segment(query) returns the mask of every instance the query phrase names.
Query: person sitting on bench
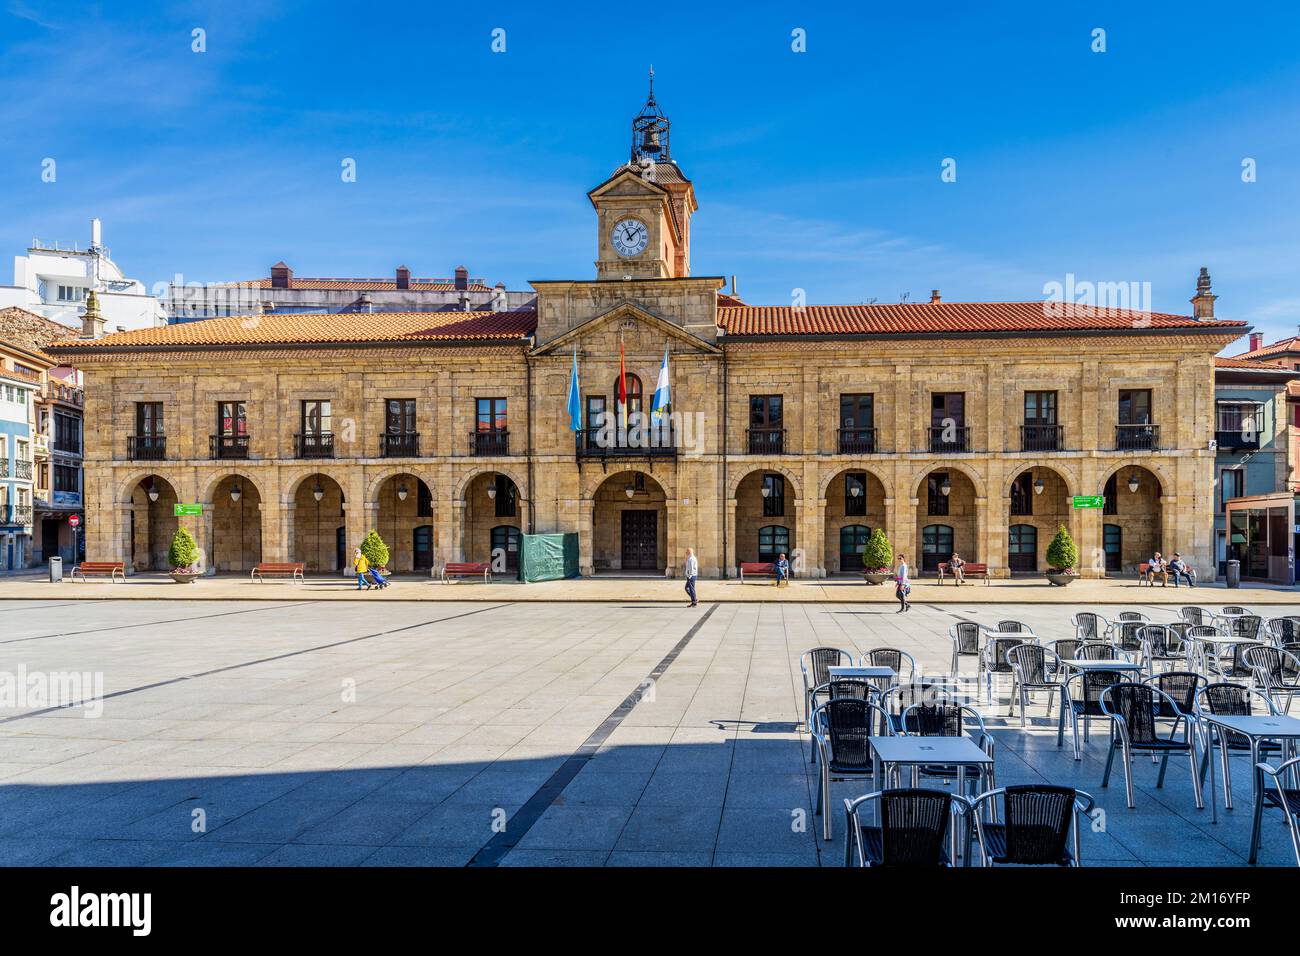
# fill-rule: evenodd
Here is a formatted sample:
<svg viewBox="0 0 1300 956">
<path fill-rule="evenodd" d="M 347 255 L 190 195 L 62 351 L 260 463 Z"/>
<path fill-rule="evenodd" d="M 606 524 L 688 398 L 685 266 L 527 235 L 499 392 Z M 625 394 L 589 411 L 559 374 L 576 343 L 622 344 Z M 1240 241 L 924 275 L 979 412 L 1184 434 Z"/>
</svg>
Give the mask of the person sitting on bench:
<svg viewBox="0 0 1300 956">
<path fill-rule="evenodd" d="M 785 553 L 781 553 L 778 558 L 774 566 L 775 574 L 775 585 L 780 586 L 783 582 L 788 583 L 790 569 L 790 565 L 786 557 Z"/>
<path fill-rule="evenodd" d="M 1151 559 L 1148 563 L 1147 574 L 1147 582 L 1154 587 L 1155 580 L 1158 575 L 1162 581 L 1162 587 L 1167 587 L 1169 575 L 1160 552 L 1156 551 Z"/>
<path fill-rule="evenodd" d="M 956 585 L 959 586 L 964 582 L 964 569 L 965 563 L 954 550 L 948 563 L 950 572 L 954 575 Z"/>
<path fill-rule="evenodd" d="M 1171 560 L 1167 563 L 1166 567 L 1169 573 L 1172 574 L 1174 587 L 1177 589 L 1180 576 L 1185 579 L 1189 587 L 1195 587 L 1195 582 L 1192 570 L 1181 558 L 1180 554 L 1175 552 Z"/>
</svg>

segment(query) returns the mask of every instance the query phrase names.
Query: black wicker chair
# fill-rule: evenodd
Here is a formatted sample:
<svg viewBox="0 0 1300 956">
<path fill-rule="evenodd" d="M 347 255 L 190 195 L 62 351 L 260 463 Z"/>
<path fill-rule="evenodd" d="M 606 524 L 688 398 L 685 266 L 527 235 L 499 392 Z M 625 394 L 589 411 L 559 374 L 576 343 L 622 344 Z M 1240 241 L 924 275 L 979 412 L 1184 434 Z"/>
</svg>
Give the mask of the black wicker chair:
<svg viewBox="0 0 1300 956">
<path fill-rule="evenodd" d="M 963 704 L 963 695 L 958 686 L 943 679 L 918 681 L 898 685 L 889 689 L 881 698 L 880 705 L 889 716 L 890 733 L 902 733 L 902 715 L 909 708 L 923 704 Z"/>
<path fill-rule="evenodd" d="M 1117 746 L 1121 749 L 1124 766 L 1127 804 L 1130 809 L 1135 807 L 1133 780 L 1133 756 L 1139 752 L 1160 756 L 1160 767 L 1156 787 L 1162 788 L 1170 754 L 1186 754 L 1189 758 L 1193 787 L 1197 808 L 1205 809 L 1194 726 L 1191 717 L 1175 717 L 1168 736 L 1159 735 L 1156 720 L 1156 701 L 1161 699 L 1161 708 L 1170 713 L 1176 709 L 1175 702 L 1150 685 L 1129 683 L 1109 687 L 1102 692 L 1100 701 L 1103 712 L 1112 719 L 1111 743 L 1101 786 L 1107 788 Z M 1177 736 L 1181 724 L 1181 737 Z"/>
<path fill-rule="evenodd" d="M 1058 727 L 1058 747 L 1063 746 L 1065 721 L 1068 714 L 1071 724 L 1075 760 L 1082 760 L 1078 729 L 1079 719 L 1084 719 L 1084 741 L 1088 742 L 1090 721 L 1094 717 L 1099 718 L 1109 716 L 1102 710 L 1100 702 L 1102 692 L 1112 685 L 1132 682 L 1129 671 L 1092 669 L 1075 674 L 1067 678 L 1064 684 L 1062 706 Z M 1078 700 L 1072 694 L 1072 686 L 1077 686 L 1079 690 Z"/>
<path fill-rule="evenodd" d="M 1183 621 L 1188 624 L 1197 626 L 1208 625 L 1212 622 L 1213 614 L 1200 607 L 1187 606 L 1180 608 L 1178 613 Z"/>
<path fill-rule="evenodd" d="M 1220 613 L 1221 616 L 1247 615 L 1253 613 L 1243 606 L 1229 605 L 1221 608 Z"/>
<path fill-rule="evenodd" d="M 890 734 L 888 717 L 878 704 L 868 701 L 849 698 L 830 699 L 814 712 L 812 721 L 820 765 L 815 813 L 823 817 L 823 839 L 832 839 L 830 812 L 830 784 L 835 781 L 871 776 L 876 781 L 874 754 L 869 739 L 877 722 L 883 728 L 882 733 Z"/>
<path fill-rule="evenodd" d="M 1081 660 L 1128 660 L 1128 655 L 1123 654 L 1113 645 L 1109 643 L 1093 642 L 1082 642 L 1075 650 L 1074 658 Z"/>
<path fill-rule="evenodd" d="M 1198 691 L 1196 697 L 1196 712 L 1220 716 L 1248 716 L 1254 714 L 1274 715 L 1277 711 L 1268 695 L 1241 684 L 1231 682 L 1209 683 Z M 1203 777 L 1213 756 L 1213 748 L 1218 746 L 1225 808 L 1233 809 L 1229 753 L 1251 753 L 1250 740 L 1244 735 L 1206 723 L 1204 727 L 1205 751 L 1205 766 L 1202 770 Z M 1283 746 L 1276 741 L 1264 740 L 1257 744 L 1259 754 L 1279 754 Z"/>
<path fill-rule="evenodd" d="M 1116 622 L 1131 622 L 1145 623 L 1149 622 L 1149 617 L 1141 612 L 1133 611 L 1121 611 L 1116 616 Z"/>
<path fill-rule="evenodd" d="M 1117 621 L 1112 632 L 1112 642 L 1117 649 L 1131 655 L 1141 654 L 1142 649 L 1142 642 L 1140 633 L 1147 624 L 1141 621 Z"/>
<path fill-rule="evenodd" d="M 1149 624 L 1139 628 L 1138 635 L 1141 645 L 1142 660 L 1146 667 L 1148 674 L 1154 674 L 1157 664 L 1176 664 L 1186 666 L 1188 657 L 1187 649 L 1180 634 L 1171 626 L 1156 624 Z"/>
<path fill-rule="evenodd" d="M 1270 696 L 1279 714 L 1288 714 L 1294 697 L 1300 690 L 1300 658 L 1290 652 L 1268 645 L 1248 646 L 1242 653 L 1242 661 L 1251 670 L 1255 687 Z M 1285 706 L 1279 701 L 1285 697 Z"/>
<path fill-rule="evenodd" d="M 1284 647 L 1289 644 L 1295 644 L 1300 643 L 1300 616 L 1285 616 L 1268 620 L 1267 628 L 1273 642 L 1277 647 Z"/>
<path fill-rule="evenodd" d="M 910 682 L 915 679 L 917 670 L 915 660 L 911 654 L 900 649 L 889 647 L 882 647 L 869 650 L 862 655 L 860 663 L 864 666 L 892 668 L 898 676 L 898 682 L 904 682 L 903 673 L 903 665 L 907 665 L 907 674 L 906 681 Z"/>
<path fill-rule="evenodd" d="M 953 646 L 952 662 L 950 672 L 953 676 L 958 673 L 960 657 L 975 657 L 977 661 L 977 684 L 982 668 L 982 658 L 980 654 L 980 638 L 981 630 L 980 625 L 974 622 L 962 621 L 949 627 L 949 636 Z"/>
<path fill-rule="evenodd" d="M 1196 693 L 1207 684 L 1206 677 L 1191 671 L 1167 671 L 1143 679 L 1142 683 L 1153 686 L 1172 702 L 1172 707 L 1161 698 L 1156 699 L 1156 719 L 1179 717 L 1190 717 L 1195 720 Z"/>
<path fill-rule="evenodd" d="M 1282 810 L 1286 818 L 1298 867 L 1300 864 L 1300 829 L 1297 825 L 1297 816 L 1300 816 L 1300 790 L 1286 787 L 1285 783 L 1286 779 L 1300 773 L 1300 757 L 1290 758 L 1275 768 L 1264 761 L 1257 764 L 1257 769 L 1273 780 L 1274 789 L 1270 790 L 1266 787 L 1262 792 L 1263 806 Z"/>
<path fill-rule="evenodd" d="M 984 660 L 983 665 L 986 695 L 991 706 L 995 703 L 993 684 L 995 675 L 1014 673 L 1006 655 L 1011 648 L 1031 641 L 1032 637 L 1028 635 L 1024 637 L 988 637 L 984 649 Z M 1014 716 L 1013 697 L 1009 702 L 1008 716 Z"/>
<path fill-rule="evenodd" d="M 1082 641 L 1102 641 L 1112 625 L 1103 617 L 1093 612 L 1080 612 L 1072 616 L 1071 621 L 1076 631 L 1076 638 Z"/>
<path fill-rule="evenodd" d="M 845 865 L 849 866 L 855 856 L 859 866 L 873 866 L 922 868 L 951 866 L 957 855 L 957 816 L 965 814 L 968 806 L 965 799 L 945 791 L 919 788 L 906 788 L 870 793 L 853 800 L 845 800 L 846 824 Z M 863 823 L 864 810 L 867 804 L 876 804 L 876 824 Z"/>
<path fill-rule="evenodd" d="M 998 621 L 995 628 L 997 632 L 1005 634 L 1032 634 L 1033 632 L 1031 628 L 1023 623 L 1018 621 L 1007 619 Z"/>
<path fill-rule="evenodd" d="M 1047 718 L 1051 717 L 1054 700 L 1061 695 L 1062 684 L 1058 678 L 1064 670 L 1055 652 L 1037 644 L 1020 644 L 1007 650 L 1007 658 L 1012 668 L 1013 676 L 1012 703 L 1019 697 L 1021 709 L 1021 727 L 1027 725 L 1026 713 L 1032 693 L 1044 691 L 1048 692 L 1047 707 Z"/>
<path fill-rule="evenodd" d="M 833 646 L 819 646 L 804 652 L 800 658 L 800 666 L 804 689 L 804 723 L 812 732 L 811 715 L 818 705 L 815 698 L 815 691 L 830 681 L 829 666 L 847 666 L 853 664 L 853 655 L 848 651 Z"/>
<path fill-rule="evenodd" d="M 938 700 L 914 704 L 903 711 L 898 720 L 899 733 L 912 736 L 968 737 L 990 757 L 994 757 L 995 741 L 988 733 L 982 717 L 975 709 L 950 700 Z M 926 765 L 919 768 L 918 775 L 956 779 L 961 775 L 974 789 L 972 795 L 980 792 L 978 772 L 959 773 L 953 766 Z M 996 786 L 993 767 L 989 766 L 985 775 L 987 789 Z"/>
<path fill-rule="evenodd" d="M 1081 865 L 1080 835 L 1083 817 L 1090 813 L 1095 801 L 1089 794 L 1072 788 L 1047 785 L 1019 785 L 985 792 L 972 802 L 970 813 L 975 822 L 983 865 L 1051 865 L 1068 867 Z M 997 820 L 996 810 L 1001 797 L 1004 823 L 986 822 L 980 813 L 985 803 L 994 811 L 993 820 Z"/>
</svg>

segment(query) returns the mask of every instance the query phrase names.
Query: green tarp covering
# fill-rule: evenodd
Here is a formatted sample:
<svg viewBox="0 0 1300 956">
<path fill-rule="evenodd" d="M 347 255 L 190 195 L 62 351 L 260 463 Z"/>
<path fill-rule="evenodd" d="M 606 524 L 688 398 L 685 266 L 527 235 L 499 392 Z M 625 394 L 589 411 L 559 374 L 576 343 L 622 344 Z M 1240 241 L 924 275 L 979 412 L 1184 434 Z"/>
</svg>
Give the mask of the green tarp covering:
<svg viewBox="0 0 1300 956">
<path fill-rule="evenodd" d="M 578 535 L 574 533 L 521 535 L 519 547 L 519 578 L 525 582 L 536 582 L 579 577 L 579 554 Z"/>
</svg>

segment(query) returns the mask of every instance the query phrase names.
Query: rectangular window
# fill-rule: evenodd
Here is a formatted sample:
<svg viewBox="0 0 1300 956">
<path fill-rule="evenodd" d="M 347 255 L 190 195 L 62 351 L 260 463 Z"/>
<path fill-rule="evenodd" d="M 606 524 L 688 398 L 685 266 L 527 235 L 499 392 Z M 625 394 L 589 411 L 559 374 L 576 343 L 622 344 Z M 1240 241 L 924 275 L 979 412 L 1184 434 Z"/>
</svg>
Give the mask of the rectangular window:
<svg viewBox="0 0 1300 956">
<path fill-rule="evenodd" d="M 851 472 L 845 475 L 845 492 L 844 507 L 846 516 L 865 516 L 867 512 L 866 489 L 866 472 Z"/>
<path fill-rule="evenodd" d="M 1152 417 L 1152 393 L 1150 389 L 1121 389 L 1118 394 L 1118 425 L 1140 425 L 1153 424 Z"/>
<path fill-rule="evenodd" d="M 476 430 L 481 432 L 488 431 L 502 431 L 507 429 L 507 399 L 503 398 L 477 398 L 476 403 Z"/>
<path fill-rule="evenodd" d="M 416 399 L 388 399 L 386 402 L 385 421 L 386 432 L 391 435 L 410 435 L 416 433 Z"/>
<path fill-rule="evenodd" d="M 1033 500 L 1032 477 L 1028 471 L 1017 477 L 1011 486 L 1010 509 L 1010 515 L 1033 515 L 1032 504 Z"/>
<path fill-rule="evenodd" d="M 57 295 L 58 301 L 65 302 L 79 302 L 83 300 L 85 291 L 82 287 L 66 285 L 58 285 L 57 290 Z"/>
<path fill-rule="evenodd" d="M 1026 425 L 1055 425 L 1057 421 L 1057 393 L 1053 391 L 1025 391 L 1024 396 L 1024 421 Z"/>
<path fill-rule="evenodd" d="M 82 420 L 73 416 L 63 414 L 56 411 L 54 415 L 54 449 L 74 454 L 82 454 Z"/>
<path fill-rule="evenodd" d="M 217 434 L 223 437 L 243 437 L 247 435 L 247 424 L 245 403 L 241 401 L 225 401 L 217 403 Z"/>
<path fill-rule="evenodd" d="M 870 394 L 845 394 L 840 396 L 840 428 L 847 430 L 855 430 L 870 429 L 874 427 L 874 396 Z"/>
<path fill-rule="evenodd" d="M 784 516 L 784 476 L 776 474 L 764 474 L 761 490 L 763 494 L 763 515 L 767 517 Z"/>
<path fill-rule="evenodd" d="M 53 471 L 53 490 L 60 492 L 70 492 L 75 493 L 79 491 L 79 469 L 73 466 L 61 465 L 55 465 Z"/>
<path fill-rule="evenodd" d="M 950 418 L 957 428 L 964 428 L 964 393 L 942 393 L 936 392 L 931 395 L 931 428 L 942 428 Z"/>
<path fill-rule="evenodd" d="M 947 484 L 950 490 L 949 476 L 945 473 L 934 473 L 927 477 L 927 514 L 932 515 L 949 515 L 949 496 L 943 493 L 943 487 Z"/>
<path fill-rule="evenodd" d="M 1218 402 L 1216 406 L 1216 432 L 1235 433 L 1242 435 L 1258 436 L 1263 424 L 1263 404 L 1254 402 Z"/>
<path fill-rule="evenodd" d="M 758 429 L 780 429 L 783 424 L 783 395 L 757 395 L 750 398 L 750 427 Z"/>
<path fill-rule="evenodd" d="M 1242 497 L 1244 493 L 1244 471 L 1235 469 L 1222 469 L 1220 476 L 1220 487 L 1219 512 L 1225 511 L 1225 505 L 1227 501 L 1236 498 Z"/>
<path fill-rule="evenodd" d="M 148 438 L 155 437 L 162 437 L 164 433 L 163 402 L 142 402 L 136 404 L 136 432 L 137 436 Z"/>
<path fill-rule="evenodd" d="M 586 399 L 586 416 L 583 424 L 586 429 L 599 429 L 604 424 L 603 420 L 606 410 L 606 398 L 602 396 L 596 396 L 588 395 Z"/>
<path fill-rule="evenodd" d="M 301 403 L 301 426 L 303 436 L 309 436 L 318 437 L 332 432 L 331 402 L 327 400 L 306 400 Z"/>
</svg>

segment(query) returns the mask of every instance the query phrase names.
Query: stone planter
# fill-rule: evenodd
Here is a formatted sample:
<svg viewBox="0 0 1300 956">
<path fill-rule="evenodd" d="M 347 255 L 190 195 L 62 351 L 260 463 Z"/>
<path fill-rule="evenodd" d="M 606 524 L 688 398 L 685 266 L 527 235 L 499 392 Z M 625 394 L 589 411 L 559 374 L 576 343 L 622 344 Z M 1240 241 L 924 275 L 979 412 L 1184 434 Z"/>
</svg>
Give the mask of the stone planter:
<svg viewBox="0 0 1300 956">
<path fill-rule="evenodd" d="M 1079 577 L 1074 571 L 1057 572 L 1050 571 L 1046 573 L 1046 577 L 1053 586 L 1066 586 Z"/>
<path fill-rule="evenodd" d="M 192 583 L 202 574 L 198 571 L 172 571 L 168 573 L 174 582 L 183 584 Z"/>
<path fill-rule="evenodd" d="M 874 572 L 864 571 L 861 572 L 865 582 L 872 585 L 879 585 L 891 577 L 891 573 L 887 571 L 879 572 Z"/>
</svg>

